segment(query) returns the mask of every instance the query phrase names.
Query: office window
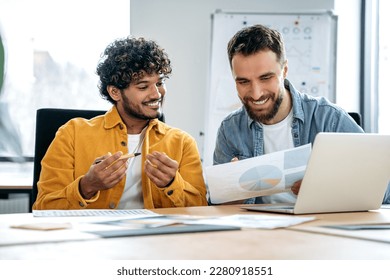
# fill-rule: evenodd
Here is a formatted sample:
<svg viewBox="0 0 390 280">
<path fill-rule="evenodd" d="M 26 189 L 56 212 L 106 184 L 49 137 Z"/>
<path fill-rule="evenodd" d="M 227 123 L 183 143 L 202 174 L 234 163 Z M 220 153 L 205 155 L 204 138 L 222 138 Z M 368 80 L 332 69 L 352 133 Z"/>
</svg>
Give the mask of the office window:
<svg viewBox="0 0 390 280">
<path fill-rule="evenodd" d="M 107 44 L 115 39 L 128 36 L 130 32 L 130 0 L 92 0 L 88 1 L 70 0 L 53 1 L 47 0 L 0 0 L 0 34 L 4 51 L 0 53 L 0 70 L 4 69 L 4 80 L 0 95 L 0 157 L 32 157 L 34 152 L 35 128 L 35 120 L 36 110 L 44 107 L 67 108 L 106 109 L 110 107 L 109 103 L 100 98 L 97 87 L 98 79 L 95 73 L 98 61 Z"/>
<path fill-rule="evenodd" d="M 387 81 L 390 75 L 390 34 L 388 28 L 390 25 L 390 19 L 389 15 L 390 11 L 390 2 L 387 0 L 379 0 L 379 19 L 378 24 L 379 28 L 379 55 L 378 86 L 378 133 L 390 134 L 390 106 L 390 95 L 388 91 L 388 85 Z"/>
</svg>

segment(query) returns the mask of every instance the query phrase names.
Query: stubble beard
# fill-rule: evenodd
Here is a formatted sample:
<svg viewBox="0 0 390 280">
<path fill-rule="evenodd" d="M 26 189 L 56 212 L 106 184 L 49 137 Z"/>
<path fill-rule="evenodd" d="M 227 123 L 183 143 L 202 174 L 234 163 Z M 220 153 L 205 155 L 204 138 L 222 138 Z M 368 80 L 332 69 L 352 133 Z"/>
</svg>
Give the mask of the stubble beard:
<svg viewBox="0 0 390 280">
<path fill-rule="evenodd" d="M 283 93 L 284 92 L 280 91 L 278 97 L 274 102 L 274 104 L 272 108 L 269 112 L 261 113 L 257 113 L 249 106 L 249 102 L 252 102 L 250 98 L 243 98 L 242 102 L 250 118 L 257 122 L 262 123 L 266 123 L 274 118 L 278 112 L 281 105 L 283 101 Z M 269 98 L 273 101 L 274 97 L 270 96 Z"/>
<path fill-rule="evenodd" d="M 155 116 L 150 116 L 143 114 L 142 114 L 141 110 L 137 110 L 137 107 L 133 104 L 130 101 L 125 95 L 122 95 L 123 101 L 124 99 L 123 106 L 124 110 L 128 116 L 133 117 L 144 120 L 149 120 L 161 117 L 162 113 L 162 109 L 161 108 L 163 101 L 163 97 L 161 97 L 160 106 L 159 110 L 157 111 Z"/>
</svg>

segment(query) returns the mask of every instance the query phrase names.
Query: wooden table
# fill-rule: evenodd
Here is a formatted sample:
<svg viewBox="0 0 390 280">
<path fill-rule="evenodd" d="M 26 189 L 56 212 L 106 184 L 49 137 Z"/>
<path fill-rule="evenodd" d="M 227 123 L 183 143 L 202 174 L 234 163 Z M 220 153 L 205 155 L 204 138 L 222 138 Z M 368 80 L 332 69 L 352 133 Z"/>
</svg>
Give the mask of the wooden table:
<svg viewBox="0 0 390 280">
<path fill-rule="evenodd" d="M 288 228 L 268 230 L 264 229 L 248 229 L 229 231 L 207 232 L 128 237 L 101 239 L 102 238 L 73 240 L 58 242 L 46 242 L 23 244 L 0 245 L 0 259 L 22 259 L 27 260 L 52 259 L 125 260 L 131 259 L 138 260 L 167 260 L 171 259 L 186 260 L 252 260 L 259 259 L 270 260 L 390 260 L 390 242 L 375 240 L 367 231 L 367 236 L 354 236 L 338 234 L 329 234 L 318 226 L 336 224 L 350 224 L 384 222 L 390 222 L 390 209 L 382 209 L 377 211 L 350 213 L 307 215 L 316 217 L 316 220 Z M 222 216 L 236 214 L 265 215 L 276 215 L 248 211 L 241 209 L 239 205 L 215 206 L 180 208 L 156 209 L 155 212 L 162 214 L 177 214 L 211 216 Z M 61 231 L 44 232 L 9 228 L 10 224 L 20 223 L 37 219 L 47 218 L 33 218 L 31 213 L 25 214 L 14 214 L 0 215 L 0 232 L 5 236 L 23 237 L 30 238 L 34 234 L 48 237 L 52 234 L 60 234 Z M 390 230 L 379 230 L 376 234 L 385 236 L 390 234 Z"/>
</svg>

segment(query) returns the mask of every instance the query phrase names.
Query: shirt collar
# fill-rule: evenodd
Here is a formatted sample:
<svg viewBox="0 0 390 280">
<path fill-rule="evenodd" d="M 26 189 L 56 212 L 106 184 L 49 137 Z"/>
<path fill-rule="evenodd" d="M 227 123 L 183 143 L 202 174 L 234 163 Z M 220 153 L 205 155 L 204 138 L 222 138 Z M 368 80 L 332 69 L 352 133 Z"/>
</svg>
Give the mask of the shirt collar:
<svg viewBox="0 0 390 280">
<path fill-rule="evenodd" d="M 302 106 L 302 102 L 301 93 L 297 91 L 297 90 L 288 79 L 285 79 L 284 84 L 285 88 L 290 92 L 292 100 L 293 115 L 293 119 L 294 118 L 300 119 L 303 123 L 304 121 L 304 112 Z"/>
<path fill-rule="evenodd" d="M 108 111 L 107 111 L 104 117 L 104 122 L 105 120 L 104 127 L 105 129 L 109 129 L 113 128 L 118 125 L 121 127 L 122 125 L 125 129 L 127 127 L 126 126 L 119 114 L 119 113 L 115 105 Z M 161 134 L 165 134 L 166 132 L 166 124 L 165 126 L 163 122 L 158 121 L 157 117 L 156 119 L 149 120 L 147 131 L 154 129 L 159 133 Z"/>
<path fill-rule="evenodd" d="M 104 117 L 104 122 L 105 120 L 104 127 L 106 129 L 110 129 L 118 125 L 126 127 L 122 120 L 117 110 L 116 106 L 112 106 L 112 108 L 108 111 L 106 113 Z"/>
</svg>

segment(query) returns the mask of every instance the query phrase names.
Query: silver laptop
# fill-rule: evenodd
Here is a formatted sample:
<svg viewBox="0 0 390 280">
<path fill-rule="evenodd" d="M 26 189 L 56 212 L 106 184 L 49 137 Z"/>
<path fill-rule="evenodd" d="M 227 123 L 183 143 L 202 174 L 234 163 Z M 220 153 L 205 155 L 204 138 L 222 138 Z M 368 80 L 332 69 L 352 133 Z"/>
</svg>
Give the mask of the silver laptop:
<svg viewBox="0 0 390 280">
<path fill-rule="evenodd" d="M 363 211 L 373 210 L 380 208 L 390 179 L 390 135 L 355 133 L 319 133 L 315 139 L 310 157 L 295 205 L 280 204 L 264 205 L 258 204 L 241 207 L 248 210 L 298 214 Z"/>
</svg>

